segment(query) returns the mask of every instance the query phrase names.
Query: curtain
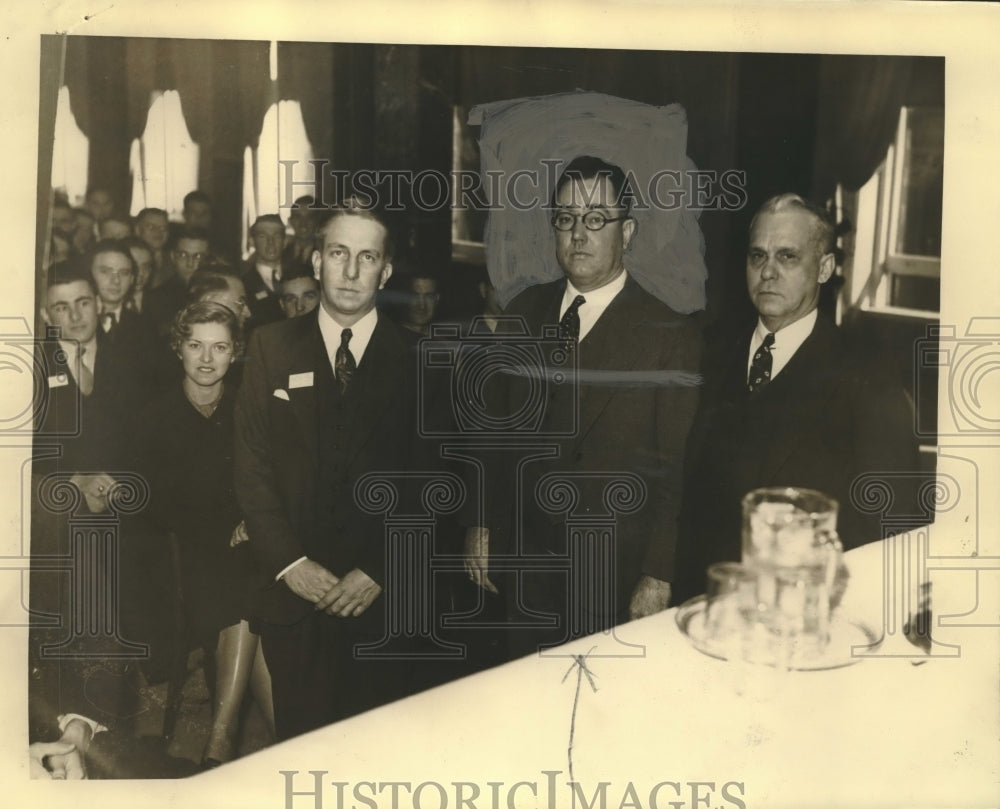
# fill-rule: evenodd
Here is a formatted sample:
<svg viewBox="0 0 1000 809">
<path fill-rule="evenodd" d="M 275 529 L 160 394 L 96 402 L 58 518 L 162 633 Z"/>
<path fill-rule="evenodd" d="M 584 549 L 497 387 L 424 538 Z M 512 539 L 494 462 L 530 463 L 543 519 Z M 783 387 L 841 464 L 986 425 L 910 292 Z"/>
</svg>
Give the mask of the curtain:
<svg viewBox="0 0 1000 809">
<path fill-rule="evenodd" d="M 873 56 L 823 56 L 820 62 L 816 144 L 814 162 L 813 193 L 818 200 L 831 197 L 838 183 L 853 191 L 860 189 L 871 177 L 885 156 L 888 147 L 895 135 L 900 111 L 905 102 L 914 62 L 911 57 Z"/>
<path fill-rule="evenodd" d="M 333 62 L 335 46 L 328 43 L 283 43 L 278 44 L 278 94 L 280 100 L 296 100 L 300 102 L 305 128 L 315 156 L 319 158 L 328 158 L 332 156 L 334 134 L 333 127 Z"/>
</svg>

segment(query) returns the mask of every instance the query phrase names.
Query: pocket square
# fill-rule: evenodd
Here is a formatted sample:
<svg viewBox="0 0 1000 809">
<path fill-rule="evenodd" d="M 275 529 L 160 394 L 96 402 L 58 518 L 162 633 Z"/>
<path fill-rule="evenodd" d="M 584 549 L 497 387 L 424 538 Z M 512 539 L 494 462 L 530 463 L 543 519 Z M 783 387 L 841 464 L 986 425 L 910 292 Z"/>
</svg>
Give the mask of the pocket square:
<svg viewBox="0 0 1000 809">
<path fill-rule="evenodd" d="M 255 300 L 261 300 L 265 299 L 268 295 L 268 290 L 259 290 L 255 295 Z"/>
<path fill-rule="evenodd" d="M 283 389 L 275 389 L 273 392 L 273 396 L 277 398 L 282 399 L 286 401 L 290 401 L 289 393 Z"/>
<path fill-rule="evenodd" d="M 306 372 L 302 373 L 292 374 L 289 377 L 288 388 L 291 389 L 306 387 L 312 387 L 314 383 L 313 376 L 313 372 Z"/>
<path fill-rule="evenodd" d="M 60 373 L 48 377 L 48 384 L 50 388 L 62 387 L 68 385 L 69 381 L 67 375 L 64 373 Z"/>
</svg>

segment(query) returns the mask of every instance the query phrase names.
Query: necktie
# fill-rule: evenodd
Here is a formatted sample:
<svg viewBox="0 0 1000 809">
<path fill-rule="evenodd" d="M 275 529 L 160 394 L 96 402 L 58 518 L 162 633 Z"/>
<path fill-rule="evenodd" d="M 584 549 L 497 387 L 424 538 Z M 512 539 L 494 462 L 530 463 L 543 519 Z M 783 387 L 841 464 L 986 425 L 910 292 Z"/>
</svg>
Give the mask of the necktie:
<svg viewBox="0 0 1000 809">
<path fill-rule="evenodd" d="M 116 318 L 114 312 L 108 312 L 101 315 L 102 328 L 105 333 L 109 333 L 113 329 L 116 324 Z"/>
<path fill-rule="evenodd" d="M 78 353 L 79 372 L 78 373 L 78 384 L 82 394 L 87 397 L 92 393 L 94 385 L 94 378 L 93 373 L 83 360 L 86 353 L 86 348 L 81 346 Z"/>
<path fill-rule="evenodd" d="M 762 343 L 753 356 L 749 373 L 747 386 L 750 393 L 758 391 L 770 382 L 773 358 L 771 352 L 776 336 L 772 333 L 768 333 Z"/>
<path fill-rule="evenodd" d="M 579 339 L 580 326 L 579 307 L 586 302 L 585 298 L 581 295 L 577 295 L 569 307 L 563 315 L 559 323 L 559 332 L 561 337 L 566 340 L 568 344 L 574 343 Z"/>
<path fill-rule="evenodd" d="M 277 292 L 279 288 L 282 277 L 282 275 L 280 267 L 272 270 L 271 280 L 272 284 L 272 291 Z"/>
<path fill-rule="evenodd" d="M 341 343 L 336 352 L 334 365 L 335 373 L 340 388 L 340 392 L 344 393 L 349 385 L 357 367 L 354 357 L 349 348 L 349 342 L 353 335 L 351 329 L 343 329 L 341 336 Z"/>
</svg>

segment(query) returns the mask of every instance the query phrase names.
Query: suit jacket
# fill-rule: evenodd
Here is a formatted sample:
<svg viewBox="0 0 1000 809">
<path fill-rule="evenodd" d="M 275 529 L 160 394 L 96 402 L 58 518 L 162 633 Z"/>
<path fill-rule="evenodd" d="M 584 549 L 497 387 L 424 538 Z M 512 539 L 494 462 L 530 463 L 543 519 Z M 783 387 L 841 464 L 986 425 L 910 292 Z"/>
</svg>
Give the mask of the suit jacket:
<svg viewBox="0 0 1000 809">
<path fill-rule="evenodd" d="M 256 268 L 256 263 L 252 255 L 249 260 L 244 263 L 241 275 L 247 295 L 247 303 L 251 312 L 251 318 L 248 325 L 251 329 L 283 320 L 284 314 L 281 308 L 278 295 L 267 287 Z"/>
<path fill-rule="evenodd" d="M 685 440 L 698 403 L 700 341 L 691 320 L 672 311 L 628 277 L 622 292 L 613 299 L 586 337 L 577 346 L 579 375 L 577 390 L 578 414 L 576 428 L 561 438 L 541 440 L 558 446 L 559 456 L 530 463 L 525 469 L 522 515 L 512 513 L 507 503 L 491 510 L 491 550 L 509 549 L 517 519 L 522 520 L 525 548 L 560 553 L 565 532 L 564 515 L 544 515 L 532 503 L 535 483 L 549 473 L 572 475 L 581 495 L 572 517 L 585 518 L 607 514 L 606 485 L 617 473 L 633 473 L 644 487 L 642 506 L 630 513 L 616 513 L 617 612 L 622 613 L 641 574 L 668 581 L 672 578 Z M 504 314 L 523 316 L 531 333 L 539 336 L 544 324 L 557 324 L 566 282 L 561 280 L 528 288 L 511 302 Z M 572 393 L 548 399 L 545 425 L 566 428 L 574 406 Z M 523 405 L 525 392 L 516 379 L 507 386 L 509 413 Z"/>
<path fill-rule="evenodd" d="M 768 486 L 795 486 L 819 490 L 836 499 L 840 505 L 838 528 L 845 550 L 883 537 L 879 516 L 864 513 L 851 504 L 850 487 L 857 476 L 869 472 L 918 472 L 918 448 L 913 429 L 912 409 L 902 390 L 868 367 L 863 359 L 850 354 L 837 327 L 820 316 L 812 332 L 778 375 L 765 387 L 751 396 L 746 388 L 750 333 L 731 346 L 714 374 L 709 374 L 703 399 L 691 436 L 685 474 L 685 490 L 675 598 L 678 602 L 705 590 L 705 568 L 714 561 L 741 559 L 741 498 L 751 489 Z M 895 509 L 910 509 L 915 502 L 915 486 L 897 485 Z"/>
<path fill-rule="evenodd" d="M 36 399 L 35 424 L 35 447 L 45 445 L 60 446 L 60 458 L 35 461 L 35 472 L 65 471 L 80 472 L 113 471 L 112 467 L 125 461 L 122 451 L 132 420 L 148 391 L 144 386 L 138 357 L 126 347 L 117 344 L 98 328 L 96 358 L 93 371 L 94 385 L 91 395 L 83 397 L 68 364 L 66 355 L 55 339 L 40 342 L 37 382 L 46 393 Z"/>
<path fill-rule="evenodd" d="M 313 606 L 273 579 L 284 568 L 304 554 L 341 576 L 357 566 L 381 584 L 386 580 L 383 516 L 364 513 L 354 501 L 354 484 L 368 472 L 409 470 L 415 450 L 415 342 L 382 314 L 347 393 L 340 399 L 318 324 L 318 311 L 257 330 L 252 336 L 236 413 L 235 472 L 236 491 L 246 520 L 251 546 L 262 574 L 262 589 L 255 611 L 271 623 L 292 623 L 309 613 Z"/>
</svg>

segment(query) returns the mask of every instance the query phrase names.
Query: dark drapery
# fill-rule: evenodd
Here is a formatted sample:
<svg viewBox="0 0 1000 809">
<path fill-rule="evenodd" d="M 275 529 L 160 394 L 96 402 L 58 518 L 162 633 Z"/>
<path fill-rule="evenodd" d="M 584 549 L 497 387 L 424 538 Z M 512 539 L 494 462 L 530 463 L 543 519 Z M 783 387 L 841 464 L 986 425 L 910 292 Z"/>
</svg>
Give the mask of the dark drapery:
<svg viewBox="0 0 1000 809">
<path fill-rule="evenodd" d="M 846 59 L 841 56 L 823 56 L 820 61 L 813 194 L 818 200 L 831 197 L 838 182 L 850 190 L 857 190 L 869 180 L 882 160 L 895 135 L 900 109 L 904 105 L 914 62 L 910 57 L 888 56 L 857 56 Z"/>
<path fill-rule="evenodd" d="M 296 100 L 300 102 L 305 128 L 316 158 L 328 158 L 332 154 L 334 133 L 333 128 L 333 69 L 334 47 L 327 43 L 278 43 L 278 95 L 281 100 Z"/>
</svg>

